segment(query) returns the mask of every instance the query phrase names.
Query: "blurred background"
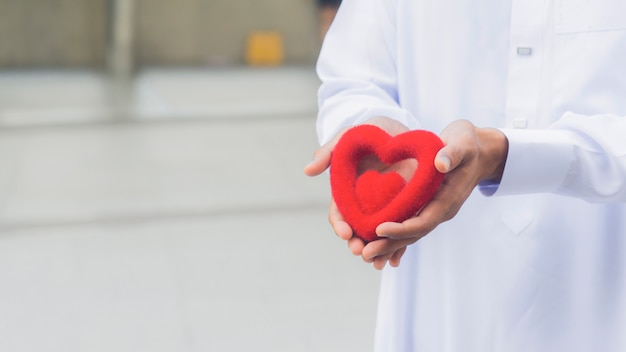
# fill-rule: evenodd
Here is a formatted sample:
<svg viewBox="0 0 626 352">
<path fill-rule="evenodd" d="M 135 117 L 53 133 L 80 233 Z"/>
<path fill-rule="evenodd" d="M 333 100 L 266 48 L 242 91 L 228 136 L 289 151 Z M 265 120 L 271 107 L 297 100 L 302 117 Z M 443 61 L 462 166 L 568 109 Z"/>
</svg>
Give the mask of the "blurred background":
<svg viewBox="0 0 626 352">
<path fill-rule="evenodd" d="M 350 253 L 327 225 L 328 177 L 306 178 L 301 172 L 317 145 L 315 127 L 317 78 L 313 67 L 331 11 L 313 0 L 0 0 L 0 351 L 371 351 L 379 274 Z"/>
</svg>

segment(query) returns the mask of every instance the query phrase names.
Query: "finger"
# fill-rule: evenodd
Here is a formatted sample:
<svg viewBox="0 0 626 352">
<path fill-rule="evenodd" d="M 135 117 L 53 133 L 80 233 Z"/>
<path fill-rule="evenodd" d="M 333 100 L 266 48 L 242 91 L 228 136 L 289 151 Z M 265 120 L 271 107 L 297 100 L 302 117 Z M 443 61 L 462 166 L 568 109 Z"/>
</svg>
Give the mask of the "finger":
<svg viewBox="0 0 626 352">
<path fill-rule="evenodd" d="M 363 248 L 365 247 L 365 243 L 360 239 L 356 237 L 354 237 L 348 240 L 348 246 L 350 249 L 353 255 L 357 256 L 361 256 L 362 254 Z"/>
<path fill-rule="evenodd" d="M 438 199 L 433 199 L 426 207 L 422 209 L 418 216 L 411 218 L 401 223 L 387 222 L 378 226 L 377 233 L 380 232 L 379 237 L 394 240 L 405 240 L 412 239 L 416 241 L 422 238 L 434 230 L 440 224 L 450 219 L 456 214 L 459 209 L 457 203 L 451 203 Z"/>
<path fill-rule="evenodd" d="M 444 173 L 448 173 L 456 168 L 463 163 L 464 159 L 474 155 L 475 151 L 472 147 L 476 145 L 475 126 L 468 121 L 464 120 L 458 120 L 447 126 L 441 134 L 441 138 L 445 145 L 436 155 L 434 163 L 438 171 Z"/>
<path fill-rule="evenodd" d="M 464 145 L 454 144 L 447 145 L 441 149 L 439 151 L 435 157 L 434 163 L 437 170 L 442 173 L 446 174 L 456 169 L 467 159 L 474 155 L 474 151 L 467 147 L 472 145 L 469 143 L 465 143 Z"/>
<path fill-rule="evenodd" d="M 380 270 L 384 269 L 384 268 L 388 262 L 391 267 L 398 267 L 400 263 L 402 257 L 406 251 L 407 247 L 404 246 L 396 250 L 387 254 L 376 257 L 372 260 L 375 269 Z"/>
<path fill-rule="evenodd" d="M 382 239 L 374 241 L 369 243 L 363 248 L 362 252 L 362 256 L 366 262 L 369 261 L 374 261 L 378 257 L 384 257 L 386 256 L 390 258 L 396 251 L 413 243 L 416 242 L 416 239 L 411 238 L 409 239 L 398 240 L 386 239 Z"/>
<path fill-rule="evenodd" d="M 424 213 L 425 209 L 417 216 L 400 223 L 390 222 L 383 223 L 377 227 L 377 232 L 379 237 L 394 240 L 402 240 L 412 238 L 419 240 L 434 228 L 431 224 L 437 221 L 428 218 Z"/>
<path fill-rule="evenodd" d="M 348 240 L 353 237 L 353 233 L 352 229 L 347 222 L 344 221 L 343 217 L 339 211 L 334 200 L 331 203 L 329 213 L 329 221 L 334 231 L 340 238 L 344 240 Z"/>
<path fill-rule="evenodd" d="M 376 270 L 383 270 L 391 256 L 391 254 L 388 255 L 377 257 L 374 259 L 373 265 Z"/>
<path fill-rule="evenodd" d="M 399 249 L 395 252 L 393 254 L 389 260 L 389 262 L 390 266 L 394 267 L 398 267 L 400 265 L 401 259 L 406 251 L 407 247 L 404 247 Z"/>
<path fill-rule="evenodd" d="M 442 186 L 430 202 L 420 211 L 418 215 L 401 223 L 387 222 L 379 225 L 376 230 L 379 237 L 393 239 L 397 240 L 402 239 L 413 238 L 419 240 L 433 230 L 440 224 L 449 220 L 456 215 L 459 210 L 472 191 L 472 187 L 467 187 L 466 182 L 448 182 L 445 180 Z"/>
<path fill-rule="evenodd" d="M 304 173 L 308 176 L 316 176 L 322 173 L 329 167 L 331 159 L 332 152 L 340 138 L 345 132 L 349 128 L 344 128 L 337 133 L 333 139 L 319 148 L 314 152 L 313 160 L 309 164 L 305 166 Z"/>
<path fill-rule="evenodd" d="M 435 168 L 440 172 L 445 174 L 446 173 L 450 172 L 453 168 L 452 167 L 452 163 L 449 156 L 448 155 L 449 153 L 444 146 L 437 154 L 434 161 Z"/>
<path fill-rule="evenodd" d="M 313 160 L 309 164 L 304 167 L 304 173 L 308 176 L 316 176 L 324 172 L 328 167 L 330 163 L 331 155 L 331 149 L 330 145 L 326 145 L 317 149 L 314 153 Z"/>
</svg>

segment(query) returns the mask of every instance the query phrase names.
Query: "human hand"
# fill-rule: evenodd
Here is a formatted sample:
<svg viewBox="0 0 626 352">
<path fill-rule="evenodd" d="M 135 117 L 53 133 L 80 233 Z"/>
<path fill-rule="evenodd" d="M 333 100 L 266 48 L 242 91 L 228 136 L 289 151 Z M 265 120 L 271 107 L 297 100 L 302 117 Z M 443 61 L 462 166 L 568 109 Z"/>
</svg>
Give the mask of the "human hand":
<svg viewBox="0 0 626 352">
<path fill-rule="evenodd" d="M 468 121 L 458 120 L 446 127 L 440 136 L 446 146 L 440 150 L 435 159 L 435 167 L 445 175 L 442 185 L 429 203 L 422 209 L 418 215 L 401 223 L 386 222 L 378 226 L 376 231 L 381 240 L 371 242 L 361 248 L 356 246 L 365 261 L 373 263 L 376 269 L 382 269 L 388 261 L 391 266 L 397 266 L 408 245 L 412 244 L 432 231 L 440 224 L 454 217 L 477 184 L 482 181 L 500 181 L 506 160 L 508 149 L 508 143 L 504 134 L 495 129 L 477 128 Z"/>
<path fill-rule="evenodd" d="M 365 245 L 364 241 L 354 235 L 353 230 L 343 218 L 334 201 L 332 199 L 329 214 L 329 221 L 334 231 L 339 237 L 347 242 L 350 249 L 354 255 L 361 255 Z M 347 129 L 343 129 L 332 140 L 315 151 L 313 160 L 304 169 L 305 174 L 309 176 L 316 176 L 322 173 L 329 167 L 332 153 L 337 143 L 343 134 Z M 372 169 L 382 172 L 391 171 L 397 172 L 407 180 L 411 177 L 417 164 L 414 160 L 407 160 L 390 166 L 383 163 L 375 157 L 366 157 L 359 163 L 358 167 L 360 171 Z M 381 128 L 391 135 L 396 135 L 408 131 L 407 127 L 396 121 L 385 117 L 376 117 L 366 121 L 365 124 L 374 125 Z M 390 260 L 393 265 L 396 261 Z"/>
</svg>

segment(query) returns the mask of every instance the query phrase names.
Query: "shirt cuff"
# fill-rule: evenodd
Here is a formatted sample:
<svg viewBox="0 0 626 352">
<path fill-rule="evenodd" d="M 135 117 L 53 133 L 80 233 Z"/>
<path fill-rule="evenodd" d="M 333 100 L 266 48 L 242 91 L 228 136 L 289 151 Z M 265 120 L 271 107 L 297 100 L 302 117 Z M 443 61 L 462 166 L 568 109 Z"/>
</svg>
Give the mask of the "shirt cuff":
<svg viewBox="0 0 626 352">
<path fill-rule="evenodd" d="M 553 192 L 559 188 L 567 175 L 574 161 L 574 145 L 571 133 L 567 131 L 550 130 L 500 129 L 507 137 L 509 146 L 507 159 L 500 185 L 488 184 L 479 185 L 480 191 L 486 195 L 508 195 L 538 193 L 548 193 Z"/>
</svg>

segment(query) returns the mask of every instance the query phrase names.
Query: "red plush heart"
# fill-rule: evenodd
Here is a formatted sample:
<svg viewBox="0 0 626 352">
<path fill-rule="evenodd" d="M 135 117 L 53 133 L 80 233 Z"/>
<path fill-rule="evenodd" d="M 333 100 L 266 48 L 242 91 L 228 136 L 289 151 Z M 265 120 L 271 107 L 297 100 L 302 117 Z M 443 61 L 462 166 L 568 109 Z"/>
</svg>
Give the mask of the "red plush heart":
<svg viewBox="0 0 626 352">
<path fill-rule="evenodd" d="M 345 220 L 353 229 L 357 236 L 368 242 L 377 239 L 376 227 L 383 222 L 401 222 L 415 215 L 434 195 L 443 179 L 443 175 L 434 168 L 434 158 L 443 145 L 442 141 L 433 133 L 423 130 L 409 131 L 393 137 L 380 128 L 370 125 L 362 125 L 352 128 L 343 134 L 333 151 L 330 172 L 332 194 L 338 208 Z M 373 155 L 388 166 L 407 159 L 415 159 L 418 163 L 418 168 L 407 183 L 397 172 L 384 173 L 371 169 L 359 174 L 358 166 L 361 159 Z"/>
<path fill-rule="evenodd" d="M 404 187 L 406 183 L 402 176 L 395 172 L 385 173 L 380 173 L 374 170 L 368 170 L 357 178 L 355 188 L 356 197 L 365 215 L 368 215 L 380 210 L 394 198 Z"/>
</svg>

